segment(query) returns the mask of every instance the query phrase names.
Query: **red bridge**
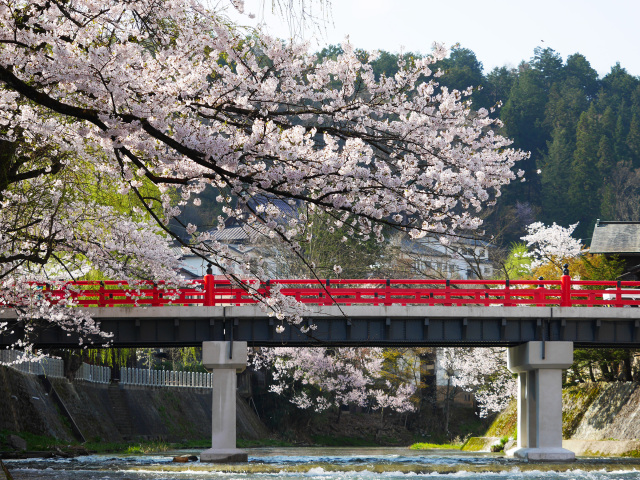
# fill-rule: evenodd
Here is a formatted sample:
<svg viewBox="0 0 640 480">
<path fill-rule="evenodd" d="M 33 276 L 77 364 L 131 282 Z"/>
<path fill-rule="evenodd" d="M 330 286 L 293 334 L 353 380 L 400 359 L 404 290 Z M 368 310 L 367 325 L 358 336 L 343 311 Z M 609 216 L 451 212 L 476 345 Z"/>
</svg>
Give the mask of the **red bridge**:
<svg viewBox="0 0 640 480">
<path fill-rule="evenodd" d="M 557 280 L 443 280 L 409 279 L 335 279 L 328 280 L 290 279 L 271 280 L 263 283 L 255 281 L 246 281 L 239 284 L 207 274 L 202 280 L 192 280 L 185 286 L 178 287 L 148 282 L 129 283 L 122 281 L 82 281 L 40 286 L 54 302 L 58 299 L 71 298 L 78 306 L 89 307 L 139 306 L 236 306 L 259 303 L 276 288 L 282 295 L 294 298 L 301 303 L 316 305 L 357 305 L 390 306 L 394 305 L 457 306 L 475 305 L 488 306 L 555 306 L 620 307 L 640 305 L 640 282 L 624 281 L 576 281 L 566 275 Z"/>
<path fill-rule="evenodd" d="M 102 330 L 113 334 L 112 347 L 161 347 L 198 346 L 204 341 L 245 341 L 254 346 L 300 345 L 395 346 L 457 345 L 474 346 L 504 345 L 511 346 L 531 341 L 570 341 L 582 347 L 640 347 L 640 311 L 635 308 L 594 308 L 599 307 L 640 307 L 640 282 L 594 281 L 573 281 L 567 274 L 559 280 L 481 280 L 351 279 L 312 280 L 304 279 L 272 280 L 264 283 L 248 281 L 237 284 L 207 274 L 204 278 L 179 287 L 145 282 L 131 284 L 120 281 L 86 281 L 34 286 L 35 295 L 42 295 L 54 302 L 68 300 L 89 312 L 101 325 Z M 11 322 L 11 329 L 0 337 L 0 348 L 11 345 L 28 333 L 37 347 L 78 348 L 80 338 L 43 318 L 31 318 L 40 328 L 25 327 L 10 307 L 0 314 L 0 321 Z M 302 323 L 292 324 L 276 318 L 266 305 L 275 292 L 294 298 L 306 306 Z M 104 343 L 100 338 L 85 338 L 82 343 Z"/>
</svg>

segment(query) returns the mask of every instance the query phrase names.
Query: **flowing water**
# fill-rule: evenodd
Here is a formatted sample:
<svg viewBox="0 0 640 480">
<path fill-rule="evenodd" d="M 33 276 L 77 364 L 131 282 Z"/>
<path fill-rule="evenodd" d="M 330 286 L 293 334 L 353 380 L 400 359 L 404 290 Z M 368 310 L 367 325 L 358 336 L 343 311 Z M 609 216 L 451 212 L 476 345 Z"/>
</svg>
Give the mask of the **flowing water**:
<svg viewBox="0 0 640 480">
<path fill-rule="evenodd" d="M 484 454 L 437 450 L 417 451 L 400 448 L 268 448 L 262 449 L 247 449 L 250 462 L 243 464 L 223 465 L 195 463 L 172 463 L 173 456 L 200 453 L 195 451 L 168 452 L 161 455 L 93 455 L 67 459 L 5 460 L 6 465 L 16 480 L 27 479 L 60 480 L 206 480 L 210 479 L 227 480 L 414 480 L 438 477 L 459 479 L 526 480 L 578 479 L 597 480 L 640 480 L 640 459 L 628 459 L 580 458 L 576 463 L 531 464 L 504 457 L 498 454 Z"/>
</svg>

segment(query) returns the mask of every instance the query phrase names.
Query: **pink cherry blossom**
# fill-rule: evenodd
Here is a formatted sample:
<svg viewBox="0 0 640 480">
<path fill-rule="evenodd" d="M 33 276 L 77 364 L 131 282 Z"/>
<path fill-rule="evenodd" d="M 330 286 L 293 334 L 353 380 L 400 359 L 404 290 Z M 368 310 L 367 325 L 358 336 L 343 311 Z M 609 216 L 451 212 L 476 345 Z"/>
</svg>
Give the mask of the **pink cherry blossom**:
<svg viewBox="0 0 640 480">
<path fill-rule="evenodd" d="M 26 281 L 50 279 L 49 272 L 68 277 L 85 270 L 97 270 L 109 278 L 179 279 L 175 274 L 176 260 L 169 246 L 171 220 L 180 222 L 181 208 L 211 185 L 218 189 L 223 212 L 214 228 L 223 229 L 232 220 L 290 247 L 293 254 L 301 249 L 294 239 L 306 237 L 308 224 L 302 219 L 282 219 L 275 200 L 324 212 L 350 227 L 349 235 L 383 242 L 384 223 L 419 237 L 432 233 L 443 236 L 479 228 L 481 207 L 494 201 L 503 186 L 516 178 L 512 167 L 528 154 L 509 148 L 510 141 L 491 130 L 501 125 L 484 110 L 470 109 L 470 89 L 460 92 L 439 86 L 432 66 L 447 54 L 443 46 L 435 45 L 432 55 L 402 65 L 396 76 L 376 79 L 371 64 L 361 60 L 348 41 L 338 58 L 319 61 L 304 45 L 282 42 L 261 32 L 245 32 L 195 0 L 136 1 L 98 0 L 0 0 L 0 141 L 9 142 L 28 157 L 35 146 L 46 146 L 47 154 L 23 166 L 33 175 L 26 181 L 20 177 L 0 189 L 0 280 L 22 286 Z M 261 267 L 249 271 L 246 255 L 196 233 L 196 225 L 184 225 L 194 238 L 190 245 L 177 236 L 173 238 L 230 275 L 235 269 L 245 278 L 267 279 Z M 127 212 L 107 201 L 93 201 L 90 175 L 82 177 L 81 171 L 108 180 L 108 191 L 134 199 L 142 213 Z M 262 306 L 278 317 L 299 324 L 305 308 L 274 288 Z M 76 171 L 76 193 L 59 179 Z M 257 198 L 269 199 L 262 211 L 252 210 Z M 0 303 L 13 305 L 13 296 L 0 292 Z M 58 311 L 42 317 L 59 324 Z M 30 288 L 18 286 L 16 291 L 28 293 Z"/>
</svg>

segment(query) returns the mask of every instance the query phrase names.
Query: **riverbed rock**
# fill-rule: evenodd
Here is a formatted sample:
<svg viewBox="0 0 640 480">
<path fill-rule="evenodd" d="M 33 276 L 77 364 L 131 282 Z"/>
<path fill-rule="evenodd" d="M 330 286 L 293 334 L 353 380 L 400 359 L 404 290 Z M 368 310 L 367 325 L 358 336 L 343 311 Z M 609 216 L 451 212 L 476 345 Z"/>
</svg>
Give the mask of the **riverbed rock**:
<svg viewBox="0 0 640 480">
<path fill-rule="evenodd" d="M 176 463 L 186 463 L 192 461 L 198 461 L 198 457 L 194 455 L 181 455 L 183 456 L 179 456 L 173 457 L 172 461 Z"/>
<path fill-rule="evenodd" d="M 6 440 L 9 446 L 13 449 L 19 451 L 26 451 L 27 449 L 27 441 L 16 435 L 7 435 Z"/>
</svg>

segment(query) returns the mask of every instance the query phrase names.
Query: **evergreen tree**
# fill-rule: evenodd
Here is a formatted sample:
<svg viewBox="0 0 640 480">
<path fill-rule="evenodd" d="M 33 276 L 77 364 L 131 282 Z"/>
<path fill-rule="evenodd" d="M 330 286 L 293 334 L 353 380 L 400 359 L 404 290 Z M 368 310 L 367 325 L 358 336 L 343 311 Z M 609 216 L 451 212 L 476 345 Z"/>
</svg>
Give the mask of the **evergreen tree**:
<svg viewBox="0 0 640 480">
<path fill-rule="evenodd" d="M 603 133 L 600 138 L 597 154 L 598 161 L 597 165 L 599 172 L 603 179 L 607 179 L 615 165 L 615 153 L 612 142 L 608 136 Z"/>
<path fill-rule="evenodd" d="M 600 87 L 600 83 L 598 79 L 598 75 L 584 56 L 578 53 L 568 56 L 563 71 L 563 73 L 566 79 L 573 79 L 581 89 L 589 100 L 595 98 Z"/>
<path fill-rule="evenodd" d="M 531 152 L 530 158 L 519 163 L 519 167 L 525 171 L 528 181 L 522 184 L 514 185 L 506 189 L 505 199 L 513 203 L 517 200 L 538 204 L 539 184 L 535 173 L 539 159 L 545 152 L 548 135 L 543 125 L 547 100 L 547 93 L 542 77 L 539 72 L 532 69 L 524 63 L 521 71 L 514 83 L 507 101 L 501 112 L 500 118 L 504 122 L 506 134 L 514 140 L 514 145 L 519 148 Z"/>
<path fill-rule="evenodd" d="M 617 218 L 615 209 L 616 199 L 616 193 L 613 188 L 611 178 L 615 165 L 615 153 L 611 139 L 607 135 L 603 133 L 599 142 L 597 155 L 598 159 L 597 167 L 603 180 L 603 184 L 600 193 L 600 200 L 601 206 L 600 208 L 601 218 Z"/>
<path fill-rule="evenodd" d="M 538 72 L 543 83 L 548 89 L 555 83 L 559 82 L 563 77 L 563 62 L 561 56 L 551 48 L 536 47 L 534 50 L 534 57 L 530 60 L 529 65 Z"/>
<path fill-rule="evenodd" d="M 477 58 L 474 52 L 468 49 L 460 47 L 453 47 L 449 57 L 436 64 L 444 73 L 440 78 L 440 83 L 450 89 L 455 89 L 462 91 L 470 87 L 475 88 L 472 98 L 474 108 L 491 107 L 489 98 L 482 87 L 485 82 L 482 63 Z"/>
<path fill-rule="evenodd" d="M 542 202 L 542 211 L 543 221 L 550 224 L 554 222 L 561 224 L 571 223 L 567 190 L 568 186 L 568 173 L 571 168 L 572 159 L 575 148 L 575 137 L 573 131 L 559 126 L 553 131 L 548 153 L 541 164 Z"/>
<path fill-rule="evenodd" d="M 517 76 L 516 70 L 504 67 L 494 68 L 486 77 L 485 82 L 486 86 L 484 90 L 490 106 L 494 106 L 500 102 L 505 103 L 508 98 Z"/>
<path fill-rule="evenodd" d="M 604 134 L 605 134 L 613 141 L 615 134 L 616 127 L 617 121 L 617 116 L 613 108 L 609 105 L 605 107 L 605 108 L 600 120 L 601 128 Z M 612 154 L 615 155 L 615 150 Z"/>
<path fill-rule="evenodd" d="M 571 223 L 580 222 L 579 229 L 575 231 L 578 237 L 588 237 L 595 221 L 600 211 L 600 203 L 598 195 L 603 182 L 598 170 L 598 155 L 600 136 L 601 138 L 595 106 L 592 104 L 589 109 L 580 116 L 576 132 L 576 146 L 573 156 L 569 181 L 569 203 L 571 210 Z"/>
<path fill-rule="evenodd" d="M 622 102 L 618 110 L 618 115 L 616 121 L 616 125 L 614 133 L 614 145 L 615 155 L 618 162 L 627 163 L 631 163 L 629 148 L 627 144 L 627 139 L 630 123 L 630 117 L 625 102 Z"/>
<path fill-rule="evenodd" d="M 626 139 L 626 144 L 630 157 L 631 163 L 634 168 L 640 167 L 640 115 L 634 113 L 631 120 L 628 133 Z"/>
</svg>

